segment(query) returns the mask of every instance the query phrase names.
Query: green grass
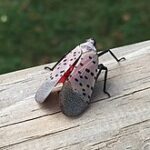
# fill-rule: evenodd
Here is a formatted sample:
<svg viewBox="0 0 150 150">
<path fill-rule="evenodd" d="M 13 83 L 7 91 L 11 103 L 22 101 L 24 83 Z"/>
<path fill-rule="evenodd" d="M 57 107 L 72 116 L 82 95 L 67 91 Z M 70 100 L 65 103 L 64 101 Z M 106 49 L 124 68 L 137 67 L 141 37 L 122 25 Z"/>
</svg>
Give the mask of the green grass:
<svg viewBox="0 0 150 150">
<path fill-rule="evenodd" d="M 0 74 L 42 64 L 58 60 L 62 55 L 89 37 L 94 37 L 97 41 L 97 47 L 100 49 L 105 49 L 119 46 L 146 40 L 148 40 L 150 36 L 149 24 L 150 16 L 149 1 L 147 0 L 110 0 L 75 0 L 36 0 L 6 0 L 4 1 L 0 1 L 0 66 Z"/>
</svg>

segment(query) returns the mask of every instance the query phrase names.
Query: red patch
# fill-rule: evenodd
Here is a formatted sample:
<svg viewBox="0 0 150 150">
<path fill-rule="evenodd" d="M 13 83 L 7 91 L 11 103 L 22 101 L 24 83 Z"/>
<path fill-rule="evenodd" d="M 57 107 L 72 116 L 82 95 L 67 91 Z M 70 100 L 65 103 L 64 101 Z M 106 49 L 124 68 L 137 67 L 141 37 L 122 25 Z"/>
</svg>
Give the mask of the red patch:
<svg viewBox="0 0 150 150">
<path fill-rule="evenodd" d="M 67 71 L 60 79 L 58 82 L 59 83 L 64 83 L 69 76 L 73 70 L 75 66 L 76 65 L 72 65 Z"/>
</svg>

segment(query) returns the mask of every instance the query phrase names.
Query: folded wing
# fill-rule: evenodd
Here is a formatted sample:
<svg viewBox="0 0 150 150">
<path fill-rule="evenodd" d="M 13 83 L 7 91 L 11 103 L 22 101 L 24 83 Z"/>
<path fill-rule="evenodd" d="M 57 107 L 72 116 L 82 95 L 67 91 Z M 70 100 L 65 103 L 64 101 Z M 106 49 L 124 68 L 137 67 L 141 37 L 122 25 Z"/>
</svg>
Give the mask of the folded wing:
<svg viewBox="0 0 150 150">
<path fill-rule="evenodd" d="M 82 51 L 80 47 L 81 46 L 78 46 L 74 49 L 63 58 L 54 69 L 54 70 L 50 72 L 50 78 L 45 81 L 40 87 L 37 91 L 35 96 L 35 100 L 40 103 L 44 102 L 45 100 L 51 92 L 61 78 L 74 63 L 80 58 Z"/>
</svg>

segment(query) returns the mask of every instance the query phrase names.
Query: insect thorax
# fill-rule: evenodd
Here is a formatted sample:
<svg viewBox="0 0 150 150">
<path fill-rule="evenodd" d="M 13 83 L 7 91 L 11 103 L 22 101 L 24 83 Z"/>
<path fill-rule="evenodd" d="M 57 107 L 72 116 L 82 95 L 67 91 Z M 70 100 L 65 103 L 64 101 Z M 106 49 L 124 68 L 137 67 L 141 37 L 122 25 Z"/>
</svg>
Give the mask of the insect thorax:
<svg viewBox="0 0 150 150">
<path fill-rule="evenodd" d="M 92 51 L 96 51 L 96 49 L 94 45 L 94 40 L 93 39 L 89 39 L 84 43 L 80 44 L 80 48 L 82 49 L 82 52 Z"/>
</svg>

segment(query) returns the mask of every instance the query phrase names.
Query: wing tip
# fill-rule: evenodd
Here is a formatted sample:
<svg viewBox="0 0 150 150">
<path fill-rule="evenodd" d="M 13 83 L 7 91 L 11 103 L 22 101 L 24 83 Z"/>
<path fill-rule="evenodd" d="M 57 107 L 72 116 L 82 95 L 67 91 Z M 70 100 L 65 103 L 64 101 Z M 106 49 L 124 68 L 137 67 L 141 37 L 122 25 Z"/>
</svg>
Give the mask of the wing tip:
<svg viewBox="0 0 150 150">
<path fill-rule="evenodd" d="M 34 95 L 36 96 L 34 97 L 36 102 L 41 104 L 42 103 L 46 100 L 47 97 L 40 96 L 42 95 L 37 91 L 38 92 Z"/>
</svg>

